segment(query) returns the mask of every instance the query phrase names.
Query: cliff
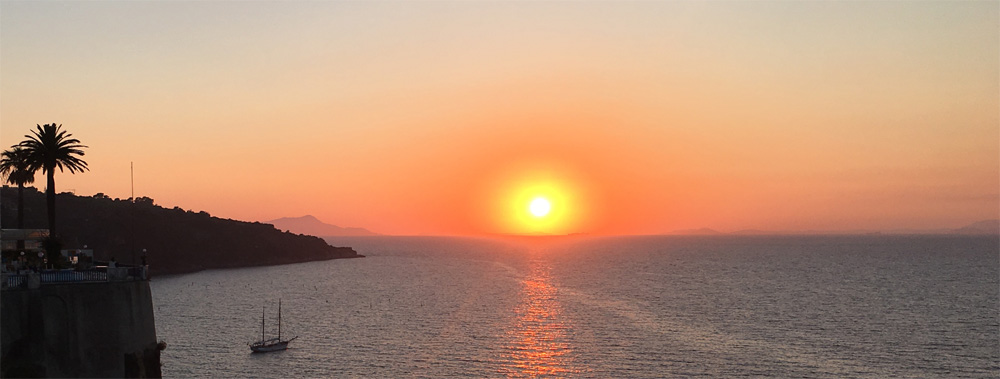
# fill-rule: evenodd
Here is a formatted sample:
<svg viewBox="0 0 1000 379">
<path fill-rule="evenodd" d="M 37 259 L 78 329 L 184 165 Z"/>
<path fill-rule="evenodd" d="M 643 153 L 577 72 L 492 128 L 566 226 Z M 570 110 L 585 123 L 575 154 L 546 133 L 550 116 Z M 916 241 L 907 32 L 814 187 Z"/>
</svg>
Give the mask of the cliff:
<svg viewBox="0 0 1000 379">
<path fill-rule="evenodd" d="M 63 193 L 57 195 L 57 233 L 66 248 L 81 248 L 85 245 L 94 251 L 96 260 L 107 260 L 113 257 L 120 263 L 132 263 L 133 253 L 137 262 L 144 253 L 153 274 L 177 274 L 209 269 L 272 265 L 331 259 L 361 257 L 350 247 L 332 247 L 320 238 L 284 232 L 269 224 L 223 219 L 211 216 L 207 213 L 184 210 L 178 207 L 168 209 L 155 205 L 152 199 L 140 197 L 135 204 L 123 199 L 112 199 L 102 194 L 86 197 Z M 45 195 L 33 187 L 25 188 L 25 229 L 47 229 Z M 0 195 L 0 227 L 5 228 L 16 228 L 17 188 L 4 187 Z"/>
</svg>

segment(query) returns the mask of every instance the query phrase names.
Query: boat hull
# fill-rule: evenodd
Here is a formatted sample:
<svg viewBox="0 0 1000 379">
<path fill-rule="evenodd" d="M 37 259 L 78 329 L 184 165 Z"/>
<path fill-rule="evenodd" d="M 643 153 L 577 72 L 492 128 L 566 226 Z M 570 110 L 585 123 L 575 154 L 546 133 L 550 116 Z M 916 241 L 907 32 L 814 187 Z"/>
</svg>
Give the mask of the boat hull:
<svg viewBox="0 0 1000 379">
<path fill-rule="evenodd" d="M 249 345 L 252 352 L 257 353 L 269 352 L 286 350 L 289 343 L 297 338 L 297 336 L 287 340 L 281 340 L 277 338 L 256 342 Z"/>
<path fill-rule="evenodd" d="M 275 351 L 286 350 L 288 345 L 289 341 L 283 341 L 279 342 L 257 345 L 250 345 L 252 352 L 271 352 Z"/>
</svg>

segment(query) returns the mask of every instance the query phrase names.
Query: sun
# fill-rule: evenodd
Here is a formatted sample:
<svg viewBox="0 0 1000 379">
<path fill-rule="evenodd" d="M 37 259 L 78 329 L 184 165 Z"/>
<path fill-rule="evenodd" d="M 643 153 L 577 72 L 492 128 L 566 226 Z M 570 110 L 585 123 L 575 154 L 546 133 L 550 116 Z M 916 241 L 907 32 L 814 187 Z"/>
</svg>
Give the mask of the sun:
<svg viewBox="0 0 1000 379">
<path fill-rule="evenodd" d="M 586 233 L 595 219 L 593 209 L 598 204 L 593 194 L 593 187 L 584 175 L 569 167 L 557 164 L 532 164 L 514 164 L 482 182 L 481 197 L 477 196 L 477 206 L 482 212 L 477 219 L 483 230 L 491 234 L 528 235 L 559 235 L 581 233 Z"/>
<path fill-rule="evenodd" d="M 530 213 L 536 217 L 543 217 L 550 213 L 551 207 L 551 203 L 546 198 L 542 197 L 537 197 L 530 202 L 529 209 Z"/>
</svg>

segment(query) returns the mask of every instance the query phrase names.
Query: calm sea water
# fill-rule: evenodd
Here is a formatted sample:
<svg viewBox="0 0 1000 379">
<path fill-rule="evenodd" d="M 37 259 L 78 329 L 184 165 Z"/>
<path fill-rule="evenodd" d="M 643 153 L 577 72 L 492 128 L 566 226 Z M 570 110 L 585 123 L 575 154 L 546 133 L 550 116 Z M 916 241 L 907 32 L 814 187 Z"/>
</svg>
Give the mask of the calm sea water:
<svg viewBox="0 0 1000 379">
<path fill-rule="evenodd" d="M 161 359 L 165 377 L 533 377 L 541 376 L 606 377 L 772 376 L 777 377 L 995 377 L 1000 375 L 1000 282 L 1000 241 L 995 237 L 896 236 L 840 237 L 627 237 L 583 240 L 503 241 L 423 237 L 331 238 L 332 245 L 353 246 L 368 258 L 257 268 L 212 271 L 153 279 L 152 286 L 158 337 L 169 344 Z M 286 352 L 251 354 L 246 344 L 259 338 L 262 307 L 266 307 L 268 336 L 276 334 L 277 299 L 283 302 L 283 336 L 299 336 Z"/>
</svg>

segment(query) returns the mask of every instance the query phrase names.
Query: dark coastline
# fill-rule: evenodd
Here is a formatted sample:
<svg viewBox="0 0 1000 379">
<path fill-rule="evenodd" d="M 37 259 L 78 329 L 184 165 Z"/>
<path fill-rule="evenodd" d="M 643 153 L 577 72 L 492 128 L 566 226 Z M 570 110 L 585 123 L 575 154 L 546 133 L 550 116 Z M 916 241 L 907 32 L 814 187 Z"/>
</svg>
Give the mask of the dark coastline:
<svg viewBox="0 0 1000 379">
<path fill-rule="evenodd" d="M 284 262 L 280 263 L 252 264 L 248 264 L 228 266 L 221 266 L 196 268 L 187 268 L 163 270 L 151 270 L 152 275 L 155 275 L 153 281 L 157 277 L 177 276 L 191 274 L 212 270 L 224 270 L 259 267 L 276 266 L 282 265 L 324 261 L 342 259 L 365 258 L 365 255 L 358 254 L 353 256 L 337 257 L 309 260 Z M 347 250 L 352 248 L 343 248 Z"/>
<path fill-rule="evenodd" d="M 174 275 L 207 270 L 287 264 L 334 259 L 363 257 L 349 247 L 333 247 L 318 237 L 280 231 L 270 224 L 215 218 L 205 212 L 186 210 L 176 207 L 169 209 L 155 205 L 153 199 L 139 197 L 134 204 L 127 199 L 113 199 L 99 194 L 92 196 L 78 196 L 68 193 L 57 194 L 57 214 L 58 236 L 65 248 L 86 248 L 94 250 L 94 260 L 105 261 L 113 258 L 121 264 L 141 263 L 144 255 L 152 275 Z M 25 229 L 45 229 L 45 194 L 30 187 L 25 189 Z M 5 186 L 0 194 L 0 218 L 4 229 L 16 228 L 17 189 Z"/>
</svg>

